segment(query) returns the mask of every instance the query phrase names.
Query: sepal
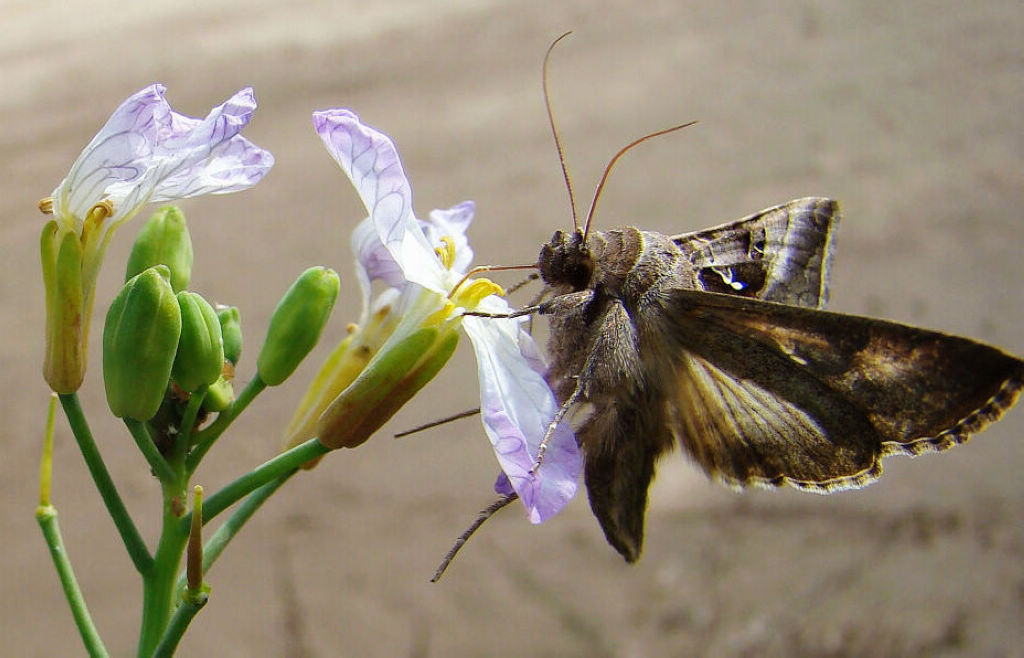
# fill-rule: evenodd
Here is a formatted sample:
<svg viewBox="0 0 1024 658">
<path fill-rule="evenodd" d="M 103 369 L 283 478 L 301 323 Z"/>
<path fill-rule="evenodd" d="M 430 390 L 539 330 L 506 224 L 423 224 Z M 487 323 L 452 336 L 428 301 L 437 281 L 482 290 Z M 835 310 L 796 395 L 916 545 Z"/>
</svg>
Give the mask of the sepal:
<svg viewBox="0 0 1024 658">
<path fill-rule="evenodd" d="M 440 371 L 455 350 L 459 337 L 457 331 L 422 328 L 398 340 L 392 345 L 387 345 L 375 356 L 350 386 L 337 397 L 319 418 L 317 429 L 319 443 L 331 449 L 343 447 L 352 448 L 362 444 L 371 436 Z"/>
</svg>

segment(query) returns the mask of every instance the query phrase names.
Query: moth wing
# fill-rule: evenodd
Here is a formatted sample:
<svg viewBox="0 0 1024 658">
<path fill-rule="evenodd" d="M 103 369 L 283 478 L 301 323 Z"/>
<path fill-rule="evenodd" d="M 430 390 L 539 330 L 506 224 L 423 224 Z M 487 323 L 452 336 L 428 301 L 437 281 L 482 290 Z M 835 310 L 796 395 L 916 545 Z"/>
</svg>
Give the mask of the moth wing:
<svg viewBox="0 0 1024 658">
<path fill-rule="evenodd" d="M 867 485 L 881 474 L 881 458 L 893 454 L 913 455 L 949 449 L 1001 417 L 1014 404 L 1024 383 L 1024 362 L 997 349 L 963 338 L 870 318 L 838 314 L 712 293 L 674 291 L 666 309 L 674 321 L 673 338 L 678 357 L 674 365 L 675 388 L 666 403 L 669 423 L 681 444 L 708 473 L 730 485 L 790 485 L 821 492 Z"/>
<path fill-rule="evenodd" d="M 641 553 L 649 486 L 654 476 L 656 459 L 676 443 L 663 415 L 664 405 L 659 403 L 650 390 L 640 390 L 623 396 L 595 411 L 578 431 L 584 455 L 584 478 L 592 511 L 599 522 L 609 543 L 629 562 L 635 562 Z"/>
<path fill-rule="evenodd" d="M 840 216 L 838 201 L 817 197 L 806 197 L 766 209 L 734 222 L 697 232 L 673 236 L 672 240 L 688 257 L 701 290 L 813 308 L 822 308 L 828 300 L 828 279 L 834 245 L 834 230 Z"/>
</svg>

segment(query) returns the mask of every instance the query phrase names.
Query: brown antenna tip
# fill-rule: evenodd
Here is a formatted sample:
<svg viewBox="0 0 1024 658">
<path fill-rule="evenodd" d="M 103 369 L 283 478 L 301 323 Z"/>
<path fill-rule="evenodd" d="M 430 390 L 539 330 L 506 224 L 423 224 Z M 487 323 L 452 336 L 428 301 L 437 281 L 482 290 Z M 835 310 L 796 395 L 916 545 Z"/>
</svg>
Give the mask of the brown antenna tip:
<svg viewBox="0 0 1024 658">
<path fill-rule="evenodd" d="M 634 147 L 648 140 L 694 125 L 697 121 L 695 120 L 651 133 L 643 136 L 628 144 L 617 152 L 611 159 L 607 165 L 596 189 L 595 194 L 589 209 L 583 233 L 584 242 L 589 232 L 589 227 L 604 186 L 613 168 L 617 162 L 623 155 Z"/>
</svg>

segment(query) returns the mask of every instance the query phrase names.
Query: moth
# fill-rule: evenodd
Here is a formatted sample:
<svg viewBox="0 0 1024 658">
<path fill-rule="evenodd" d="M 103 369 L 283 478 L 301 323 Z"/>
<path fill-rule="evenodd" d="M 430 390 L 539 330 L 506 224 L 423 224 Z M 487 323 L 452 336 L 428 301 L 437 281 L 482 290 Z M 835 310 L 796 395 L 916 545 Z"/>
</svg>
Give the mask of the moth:
<svg viewBox="0 0 1024 658">
<path fill-rule="evenodd" d="M 658 458 L 678 445 L 713 478 L 735 488 L 789 486 L 820 493 L 867 486 L 881 475 L 883 457 L 938 452 L 964 442 L 1001 416 L 1014 404 L 1024 383 L 1024 361 L 996 348 L 963 338 L 883 320 L 824 311 L 835 231 L 840 216 L 837 201 L 816 197 L 798 199 L 708 230 L 672 236 L 627 226 L 601 232 L 588 230 L 600 192 L 618 158 L 639 143 L 690 124 L 648 134 L 621 149 L 607 165 L 583 227 L 576 219 L 576 202 L 549 102 L 547 67 L 551 50 L 567 33 L 550 45 L 544 61 L 544 97 L 573 212 L 574 230 L 557 232 L 542 248 L 536 265 L 545 286 L 538 302 L 511 315 L 547 315 L 550 324 L 548 382 L 562 406 L 552 427 L 565 415 L 584 409 L 588 412 L 576 428 L 590 503 L 609 543 L 630 563 L 640 557 L 648 492 Z"/>
<path fill-rule="evenodd" d="M 786 485 L 821 493 L 865 486 L 881 476 L 883 457 L 898 454 L 912 455 L 947 450 L 998 419 L 1016 401 L 1024 381 L 1024 361 L 972 340 L 882 320 L 824 311 L 839 207 L 834 200 L 813 197 L 791 201 L 728 224 L 700 232 L 669 236 L 628 226 L 602 232 L 558 231 L 541 250 L 538 263 L 547 299 L 532 309 L 550 319 L 550 385 L 565 410 L 586 406 L 591 412 L 577 429 L 590 505 L 610 544 L 630 563 L 640 556 L 649 486 L 659 457 L 678 445 L 713 478 L 733 487 Z"/>
</svg>

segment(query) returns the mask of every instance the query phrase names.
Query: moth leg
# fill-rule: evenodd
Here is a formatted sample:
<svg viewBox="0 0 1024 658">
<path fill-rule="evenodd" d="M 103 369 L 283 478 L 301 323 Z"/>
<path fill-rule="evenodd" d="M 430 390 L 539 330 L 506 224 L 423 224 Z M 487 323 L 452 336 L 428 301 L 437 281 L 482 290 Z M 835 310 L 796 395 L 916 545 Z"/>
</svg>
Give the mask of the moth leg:
<svg viewBox="0 0 1024 658">
<path fill-rule="evenodd" d="M 536 470 L 540 466 L 551 435 L 568 412 L 581 400 L 590 398 L 594 382 L 599 383 L 598 390 L 615 390 L 637 376 L 639 369 L 639 356 L 635 329 L 621 300 L 596 294 L 591 291 L 584 291 L 558 297 L 542 305 L 547 313 L 557 313 L 557 309 L 567 307 L 575 309 L 585 308 L 587 304 L 598 303 L 605 306 L 605 311 L 587 350 L 587 356 L 578 375 L 573 376 L 574 386 L 549 425 L 538 449 L 537 460 L 532 470 Z M 573 344 L 572 349 L 576 350 L 580 347 Z"/>
<path fill-rule="evenodd" d="M 559 313 L 563 307 L 580 304 L 584 300 L 593 295 L 589 290 L 582 293 L 572 293 L 560 296 L 546 302 L 533 304 L 505 313 L 497 313 L 481 311 L 464 311 L 463 316 L 499 319 L 513 318 L 540 314 L 548 314 Z"/>
<path fill-rule="evenodd" d="M 462 316 L 498 319 L 506 319 L 533 315 L 541 312 L 542 305 L 533 305 L 518 309 L 505 313 L 498 313 L 479 311 L 465 311 Z"/>
<path fill-rule="evenodd" d="M 542 440 L 539 445 L 536 460 L 530 471 L 531 474 L 535 473 L 541 465 L 551 437 L 557 427 L 562 421 L 567 413 L 578 401 L 582 394 L 582 388 L 578 383 L 572 395 L 562 405 L 549 424 L 544 435 Z"/>
</svg>

